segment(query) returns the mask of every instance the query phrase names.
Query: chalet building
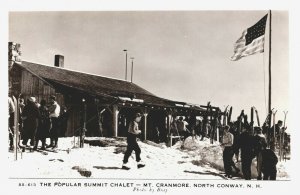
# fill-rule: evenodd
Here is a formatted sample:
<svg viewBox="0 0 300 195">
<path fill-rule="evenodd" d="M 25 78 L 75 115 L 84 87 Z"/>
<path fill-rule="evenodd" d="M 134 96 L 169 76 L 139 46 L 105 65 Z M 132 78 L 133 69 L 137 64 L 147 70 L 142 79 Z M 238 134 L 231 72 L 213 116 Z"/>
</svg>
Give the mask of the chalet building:
<svg viewBox="0 0 300 195">
<path fill-rule="evenodd" d="M 19 51 L 20 46 L 14 47 L 13 43 L 9 43 L 9 81 L 12 93 L 16 97 L 21 97 L 25 100 L 34 95 L 39 103 L 43 99 L 48 102 L 51 95 L 55 95 L 59 104 L 63 107 L 67 107 L 68 117 L 67 128 L 63 136 L 77 136 L 84 129 L 86 129 L 86 136 L 124 137 L 127 133 L 128 123 L 137 111 L 143 114 L 141 125 L 143 139 L 152 140 L 156 140 L 159 133 L 160 137 L 160 141 L 165 141 L 170 130 L 170 121 L 173 115 L 179 115 L 200 116 L 205 114 L 205 109 L 182 102 L 173 101 L 159 97 L 146 90 L 132 82 L 91 74 L 70 70 L 64 68 L 64 57 L 60 55 L 56 55 L 52 66 L 34 63 L 20 60 Z"/>
</svg>

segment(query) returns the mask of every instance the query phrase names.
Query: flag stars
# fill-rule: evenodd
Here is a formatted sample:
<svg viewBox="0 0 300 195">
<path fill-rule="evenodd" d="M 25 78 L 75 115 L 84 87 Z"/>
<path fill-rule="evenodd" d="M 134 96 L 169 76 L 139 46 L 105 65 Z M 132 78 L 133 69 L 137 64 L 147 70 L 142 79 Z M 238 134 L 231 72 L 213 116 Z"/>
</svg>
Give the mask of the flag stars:
<svg viewBox="0 0 300 195">
<path fill-rule="evenodd" d="M 266 22 L 267 18 L 267 15 L 265 15 L 261 20 L 251 27 L 247 29 L 246 40 L 246 45 L 250 44 L 253 40 L 263 35 L 264 35 L 265 31 Z"/>
</svg>

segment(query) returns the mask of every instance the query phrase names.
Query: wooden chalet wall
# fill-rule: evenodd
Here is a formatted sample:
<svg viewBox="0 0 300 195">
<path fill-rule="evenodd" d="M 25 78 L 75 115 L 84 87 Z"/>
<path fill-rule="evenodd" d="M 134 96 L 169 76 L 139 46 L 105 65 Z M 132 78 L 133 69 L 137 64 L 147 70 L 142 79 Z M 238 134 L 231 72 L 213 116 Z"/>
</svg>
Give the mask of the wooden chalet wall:
<svg viewBox="0 0 300 195">
<path fill-rule="evenodd" d="M 147 132 L 147 136 L 149 140 L 152 140 L 156 142 L 163 142 L 168 140 L 166 140 L 167 134 L 167 125 L 166 121 L 167 113 L 163 110 L 151 110 L 148 115 Z"/>
<path fill-rule="evenodd" d="M 144 135 L 145 131 L 145 117 L 144 113 L 145 107 L 123 106 L 113 101 L 115 103 L 107 103 L 107 100 L 101 98 L 87 93 L 83 91 L 79 91 L 75 88 L 69 87 L 53 82 L 49 83 L 20 65 L 15 65 L 10 73 L 13 96 L 17 97 L 21 94 L 25 100 L 34 95 L 39 103 L 43 99 L 49 102 L 50 96 L 54 94 L 57 98 L 57 102 L 62 108 L 67 106 L 68 114 L 67 130 L 65 130 L 64 136 L 78 136 L 82 128 L 83 104 L 83 98 L 85 99 L 86 107 L 86 127 L 87 129 L 86 136 L 99 136 L 110 137 L 114 136 L 113 106 L 118 106 L 118 135 L 123 137 L 127 136 L 128 125 L 136 112 L 142 113 L 143 117 L 140 126 L 143 134 L 139 137 L 158 142 L 167 141 L 168 127 L 168 112 L 162 107 L 154 108 L 149 110 L 146 115 L 147 117 L 146 123 L 147 127 L 146 136 Z M 103 113 L 99 115 L 100 110 L 103 110 Z"/>
<path fill-rule="evenodd" d="M 76 104 L 66 101 L 66 94 L 58 93 L 55 88 L 45 81 L 32 73 L 23 68 L 22 68 L 17 65 L 15 65 L 10 75 L 12 78 L 12 93 L 16 98 L 21 94 L 25 101 L 31 96 L 35 96 L 38 102 L 39 102 L 43 99 L 49 102 L 50 95 L 55 95 L 58 103 L 61 107 L 65 106 L 70 109 L 68 121 L 67 129 L 64 136 L 72 136 L 76 134 L 75 130 L 80 128 L 80 122 L 81 118 L 80 113 L 80 109 L 81 109 L 80 105 Z"/>
</svg>

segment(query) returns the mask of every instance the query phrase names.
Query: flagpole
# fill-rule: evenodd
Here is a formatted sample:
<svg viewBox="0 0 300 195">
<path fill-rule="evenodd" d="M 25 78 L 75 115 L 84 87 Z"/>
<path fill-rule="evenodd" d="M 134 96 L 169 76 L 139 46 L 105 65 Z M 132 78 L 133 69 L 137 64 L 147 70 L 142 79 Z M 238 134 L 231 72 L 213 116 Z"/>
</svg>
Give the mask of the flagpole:
<svg viewBox="0 0 300 195">
<path fill-rule="evenodd" d="M 272 87 L 271 82 L 271 30 L 272 32 L 271 25 L 272 22 L 271 21 L 272 16 L 271 15 L 271 9 L 269 12 L 269 94 L 268 109 L 269 114 L 272 108 L 271 107 L 271 85 Z"/>
</svg>

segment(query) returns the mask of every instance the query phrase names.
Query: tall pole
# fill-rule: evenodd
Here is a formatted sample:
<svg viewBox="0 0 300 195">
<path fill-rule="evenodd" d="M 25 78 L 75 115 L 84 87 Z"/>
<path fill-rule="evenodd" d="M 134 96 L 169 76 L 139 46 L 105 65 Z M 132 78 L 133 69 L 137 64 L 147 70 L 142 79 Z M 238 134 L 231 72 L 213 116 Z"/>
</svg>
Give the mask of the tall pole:
<svg viewBox="0 0 300 195">
<path fill-rule="evenodd" d="M 125 62 L 126 65 L 125 70 L 125 80 L 127 80 L 127 50 L 126 49 L 122 50 L 125 52 L 125 57 L 126 55 L 125 59 L 126 57 Z"/>
<path fill-rule="evenodd" d="M 131 60 L 132 63 L 131 66 L 131 83 L 133 80 L 133 63 L 134 57 L 131 57 L 132 62 Z"/>
<path fill-rule="evenodd" d="M 271 29 L 272 31 L 271 26 L 271 22 L 272 24 L 271 17 L 272 19 L 271 15 L 271 11 L 270 9 L 269 16 L 269 98 L 268 111 L 270 114 L 271 108 L 271 93 L 272 95 L 271 90 Z"/>
</svg>

